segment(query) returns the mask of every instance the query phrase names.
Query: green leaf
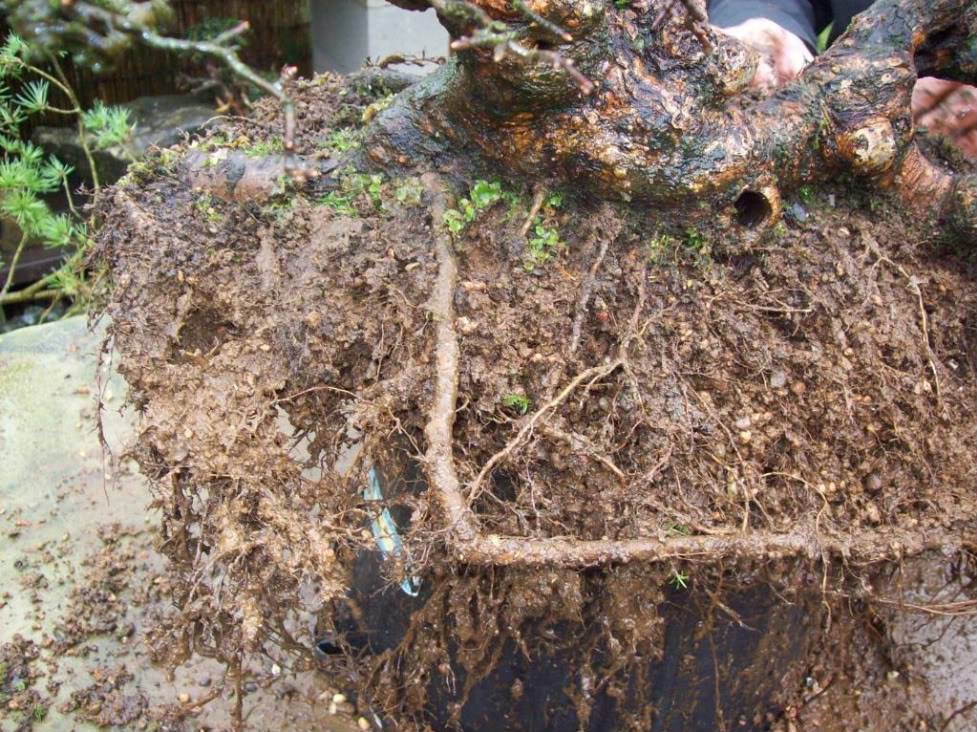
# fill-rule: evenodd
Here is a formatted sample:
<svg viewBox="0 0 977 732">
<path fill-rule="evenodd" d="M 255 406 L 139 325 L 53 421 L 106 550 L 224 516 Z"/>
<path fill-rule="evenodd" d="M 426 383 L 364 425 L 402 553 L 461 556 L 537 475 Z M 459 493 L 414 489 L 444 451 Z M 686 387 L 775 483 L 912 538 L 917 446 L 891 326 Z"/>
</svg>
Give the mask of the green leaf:
<svg viewBox="0 0 977 732">
<path fill-rule="evenodd" d="M 11 33 L 7 37 L 4 43 L 0 48 L 0 76 L 18 77 L 24 66 L 24 62 L 21 58 L 26 55 L 28 51 L 28 46 L 20 37 L 15 34 Z"/>
<path fill-rule="evenodd" d="M 62 162 L 52 154 L 48 158 L 43 167 L 41 172 L 44 177 L 54 181 L 57 187 L 60 187 L 69 177 L 74 171 L 73 166 Z"/>
<path fill-rule="evenodd" d="M 668 581 L 675 589 L 681 589 L 683 590 L 688 588 L 689 575 L 683 573 L 674 569 Z"/>
<path fill-rule="evenodd" d="M 466 222 L 464 217 L 457 209 L 449 209 L 445 211 L 443 219 L 445 225 L 452 234 L 458 234 L 465 228 Z"/>
<path fill-rule="evenodd" d="M 48 101 L 49 85 L 46 80 L 34 80 L 27 83 L 15 98 L 14 103 L 22 108 L 29 114 L 41 113 L 48 108 Z"/>
<path fill-rule="evenodd" d="M 11 106 L 4 104 L 0 106 L 0 132 L 5 135 L 18 136 L 21 124 L 26 120 L 26 114 L 22 108 L 18 106 Z"/>
<path fill-rule="evenodd" d="M 469 197 L 472 205 L 475 211 L 480 211 L 488 208 L 498 202 L 502 197 L 502 191 L 501 184 L 497 182 L 490 183 L 484 180 L 477 180 L 472 187 Z"/>
<path fill-rule="evenodd" d="M 58 215 L 50 215 L 41 221 L 39 227 L 39 233 L 46 247 L 63 247 L 70 244 L 76 232 L 75 227 L 71 219 L 63 214 Z"/>
<path fill-rule="evenodd" d="M 36 235 L 40 234 L 46 219 L 50 218 L 51 214 L 46 204 L 29 191 L 23 190 L 15 190 L 6 195 L 0 204 L 0 210 L 15 220 L 22 230 L 31 235 Z"/>
<path fill-rule="evenodd" d="M 43 175 L 39 167 L 20 158 L 0 161 L 0 190 L 15 191 L 19 190 L 34 193 L 50 193 L 58 187 L 58 182 L 53 183 Z"/>
<path fill-rule="evenodd" d="M 9 33 L 2 47 L 0 47 L 0 57 L 9 57 L 18 58 L 26 54 L 28 47 L 26 42 L 15 33 Z"/>
<path fill-rule="evenodd" d="M 96 149 L 102 149 L 127 143 L 132 135 L 134 127 L 130 120 L 130 113 L 128 109 L 121 107 L 109 107 L 98 101 L 92 109 L 84 112 L 82 117 L 84 128 L 94 136 Z"/>
</svg>

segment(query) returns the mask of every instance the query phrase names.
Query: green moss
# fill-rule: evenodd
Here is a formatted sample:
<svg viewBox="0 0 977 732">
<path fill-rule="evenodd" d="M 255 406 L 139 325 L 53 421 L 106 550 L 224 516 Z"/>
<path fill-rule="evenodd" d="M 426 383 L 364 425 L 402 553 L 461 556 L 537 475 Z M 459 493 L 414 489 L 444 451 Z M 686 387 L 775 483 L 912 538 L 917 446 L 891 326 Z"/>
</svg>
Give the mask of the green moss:
<svg viewBox="0 0 977 732">
<path fill-rule="evenodd" d="M 349 127 L 344 127 L 332 131 L 325 140 L 319 142 L 317 146 L 322 149 L 337 153 L 344 153 L 360 147 L 362 136 L 362 131 Z"/>
<path fill-rule="evenodd" d="M 276 154 L 280 154 L 284 152 L 284 140 L 280 137 L 273 137 L 266 140 L 259 140 L 244 149 L 245 154 L 250 157 L 264 157 Z"/>
<path fill-rule="evenodd" d="M 522 416 L 528 413 L 531 403 L 530 399 L 526 395 L 515 393 L 509 393 L 502 397 L 502 404 L 506 407 L 516 412 Z"/>
<path fill-rule="evenodd" d="M 208 222 L 213 223 L 218 223 L 222 222 L 224 217 L 219 213 L 215 207 L 216 202 L 214 198 L 210 193 L 204 192 L 198 197 L 194 203 L 195 209 L 205 216 Z"/>
<path fill-rule="evenodd" d="M 419 179 L 415 177 L 399 180 L 394 187 L 394 196 L 397 201 L 403 205 L 410 206 L 415 206 L 420 205 L 424 190 L 424 188 Z"/>
</svg>

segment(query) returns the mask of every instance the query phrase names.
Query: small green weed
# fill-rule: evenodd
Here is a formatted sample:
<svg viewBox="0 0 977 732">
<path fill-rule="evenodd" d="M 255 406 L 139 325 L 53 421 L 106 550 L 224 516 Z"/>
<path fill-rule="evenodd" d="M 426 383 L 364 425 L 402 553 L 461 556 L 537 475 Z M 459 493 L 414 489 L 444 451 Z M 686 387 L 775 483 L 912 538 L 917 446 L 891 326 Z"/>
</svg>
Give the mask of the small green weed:
<svg viewBox="0 0 977 732">
<path fill-rule="evenodd" d="M 529 273 L 537 266 L 544 264 L 552 259 L 553 255 L 563 244 L 556 229 L 545 226 L 540 217 L 537 217 L 532 236 L 527 241 L 525 268 Z"/>
<path fill-rule="evenodd" d="M 651 264 L 658 265 L 663 264 L 672 257 L 677 243 L 673 236 L 666 234 L 660 234 L 650 240 L 648 245 L 649 253 L 649 260 Z"/>
<path fill-rule="evenodd" d="M 711 245 L 706 236 L 694 227 L 686 227 L 685 234 L 685 245 L 692 255 L 695 265 L 704 269 L 710 267 L 712 263 L 711 250 Z"/>
<path fill-rule="evenodd" d="M 468 197 L 460 199 L 458 203 L 458 208 L 446 210 L 444 217 L 444 223 L 447 229 L 454 235 L 461 233 L 469 224 L 475 221 L 479 213 L 493 206 L 504 198 L 501 183 L 478 180 L 471 187 Z"/>
<path fill-rule="evenodd" d="M 674 588 L 683 590 L 688 589 L 688 584 L 690 579 L 689 575 L 685 574 L 678 570 L 673 570 L 671 575 L 668 580 L 668 583 Z"/>
<path fill-rule="evenodd" d="M 364 199 L 368 200 L 374 210 L 381 210 L 383 202 L 382 198 L 384 182 L 382 174 L 373 174 L 363 173 L 351 170 L 346 170 L 339 176 L 340 186 L 339 191 L 331 191 L 318 200 L 320 204 L 329 207 L 343 215 L 356 216 L 360 213 L 355 203 Z"/>
<path fill-rule="evenodd" d="M 812 203 L 815 195 L 812 187 L 808 185 L 803 185 L 798 190 L 798 196 L 803 203 L 808 204 Z"/>
<path fill-rule="evenodd" d="M 522 416 L 528 413 L 531 403 L 530 399 L 525 395 L 514 393 L 508 393 L 502 399 L 502 404 L 506 407 L 516 412 Z"/>
<path fill-rule="evenodd" d="M 208 222 L 215 223 L 222 221 L 222 216 L 214 207 L 215 202 L 211 194 L 205 192 L 200 195 L 194 203 L 194 207 L 207 218 Z"/>
<path fill-rule="evenodd" d="M 544 208 L 559 209 L 562 205 L 563 199 L 562 194 L 558 193 L 553 193 L 546 197 L 544 204 Z"/>
<path fill-rule="evenodd" d="M 407 206 L 418 206 L 421 202 L 424 190 L 423 186 L 418 178 L 412 177 L 398 181 L 395 186 L 394 191 L 394 198 L 400 203 Z"/>
</svg>

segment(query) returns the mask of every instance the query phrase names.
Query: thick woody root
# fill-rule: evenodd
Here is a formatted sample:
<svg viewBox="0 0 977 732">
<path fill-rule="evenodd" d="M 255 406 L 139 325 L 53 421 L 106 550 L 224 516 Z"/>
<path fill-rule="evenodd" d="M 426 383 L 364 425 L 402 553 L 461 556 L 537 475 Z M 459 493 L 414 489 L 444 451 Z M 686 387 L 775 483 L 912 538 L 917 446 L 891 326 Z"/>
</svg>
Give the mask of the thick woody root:
<svg viewBox="0 0 977 732">
<path fill-rule="evenodd" d="M 294 188 L 300 188 L 335 169 L 338 165 L 334 159 L 319 160 L 314 158 L 283 154 L 255 157 L 243 152 L 223 148 L 212 151 L 196 151 L 187 156 L 185 163 L 188 171 L 188 181 L 193 188 L 230 201 L 261 204 Z"/>
<path fill-rule="evenodd" d="M 975 12 L 967 0 L 882 0 L 857 19 L 845 36 L 807 69 L 797 81 L 760 102 L 744 93 L 756 60 L 737 41 L 693 24 L 678 14 L 658 31 L 648 13 L 565 0 L 529 8 L 570 33 L 570 42 L 492 2 L 475 3 L 488 18 L 509 22 L 510 34 L 527 47 L 545 43 L 573 61 L 573 68 L 594 82 L 594 93 L 582 94 L 571 77 L 553 65 L 497 52 L 506 36 L 497 34 L 497 45 L 467 43 L 436 77 L 405 94 L 376 122 L 368 152 L 375 162 L 390 164 L 409 151 L 438 156 L 453 147 L 475 152 L 515 174 L 546 176 L 588 186 L 595 195 L 650 204 L 705 206 L 710 214 L 746 228 L 763 228 L 778 220 L 781 193 L 851 171 L 886 188 L 897 187 L 912 207 L 949 221 L 967 235 L 977 224 L 973 210 L 954 193 L 959 186 L 950 171 L 941 172 L 950 185 L 939 186 L 940 196 L 913 195 L 902 169 L 915 166 L 910 101 L 917 70 L 970 79 L 969 40 L 957 29 L 962 13 L 972 34 Z M 470 38 L 472 25 L 448 6 L 438 8 L 443 22 L 455 37 Z"/>
<path fill-rule="evenodd" d="M 508 566 L 584 567 L 602 564 L 675 559 L 754 559 L 799 557 L 870 562 L 886 556 L 911 556 L 934 550 L 952 552 L 977 546 L 956 532 L 940 529 L 925 533 L 894 528 L 879 530 L 862 528 L 844 537 L 821 533 L 816 516 L 790 532 L 748 531 L 667 537 L 660 536 L 629 540 L 585 540 L 562 537 L 547 538 L 504 536 L 483 532 L 471 505 L 493 474 L 534 429 L 541 429 L 547 416 L 575 391 L 627 366 L 627 349 L 645 301 L 640 293 L 629 328 L 622 338 L 616 359 L 583 371 L 568 381 L 557 395 L 533 413 L 505 446 L 488 459 L 468 486 L 462 486 L 455 461 L 453 431 L 456 412 L 460 366 L 460 350 L 453 303 L 458 282 L 458 262 L 442 218 L 448 207 L 446 187 L 436 176 L 428 174 L 423 181 L 432 198 L 434 241 L 438 270 L 428 307 L 436 326 L 434 345 L 434 392 L 425 427 L 427 446 L 424 461 L 428 482 L 443 513 L 449 553 L 460 562 L 477 565 Z"/>
</svg>

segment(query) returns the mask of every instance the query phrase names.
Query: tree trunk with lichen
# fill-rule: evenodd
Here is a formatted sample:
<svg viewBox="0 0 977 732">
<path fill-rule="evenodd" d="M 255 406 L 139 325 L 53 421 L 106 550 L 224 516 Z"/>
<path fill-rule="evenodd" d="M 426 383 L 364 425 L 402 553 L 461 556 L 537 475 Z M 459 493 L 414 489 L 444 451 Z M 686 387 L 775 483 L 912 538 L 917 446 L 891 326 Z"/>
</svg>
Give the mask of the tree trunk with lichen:
<svg viewBox="0 0 977 732">
<path fill-rule="evenodd" d="M 908 206 L 939 221 L 949 221 L 968 237 L 977 236 L 977 185 L 973 176 L 957 176 L 929 162 L 916 146 L 909 102 L 916 77 L 930 75 L 971 83 L 977 82 L 977 7 L 967 0 L 882 0 L 856 19 L 843 38 L 805 70 L 799 79 L 765 100 L 747 92 L 757 58 L 740 43 L 700 23 L 677 3 L 673 14 L 642 1 L 622 10 L 610 3 L 575 0 L 530 3 L 522 14 L 508 4 L 486 0 L 475 4 L 488 15 L 484 20 L 461 3 L 433 3 L 457 50 L 445 68 L 403 96 L 376 121 L 368 154 L 381 167 L 422 156 L 454 157 L 462 150 L 508 173 L 586 186 L 595 196 L 645 205 L 682 207 L 744 227 L 763 228 L 778 220 L 783 193 L 850 171 L 900 195 Z M 506 35 L 484 31 L 484 22 L 505 22 Z M 558 28 L 532 20 L 531 10 Z"/>
</svg>

